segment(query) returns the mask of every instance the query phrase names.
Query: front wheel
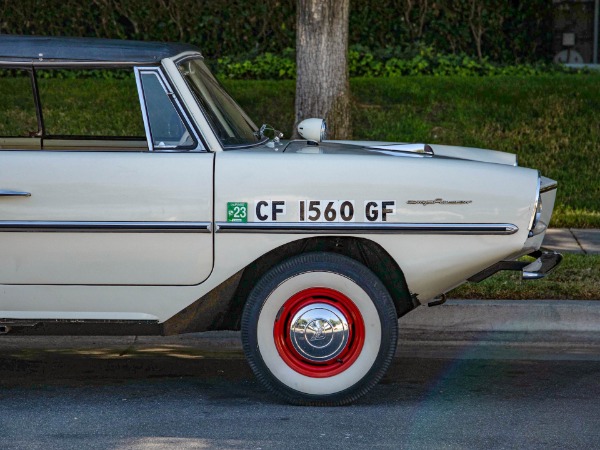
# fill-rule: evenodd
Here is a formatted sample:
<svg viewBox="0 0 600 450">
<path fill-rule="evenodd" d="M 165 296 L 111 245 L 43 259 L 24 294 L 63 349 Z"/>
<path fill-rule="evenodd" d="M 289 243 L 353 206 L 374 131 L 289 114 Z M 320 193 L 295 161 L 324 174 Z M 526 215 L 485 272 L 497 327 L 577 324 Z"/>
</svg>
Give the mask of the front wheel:
<svg viewBox="0 0 600 450">
<path fill-rule="evenodd" d="M 353 401 L 363 395 L 381 379 L 392 360 L 397 344 L 397 316 L 391 297 L 379 278 L 365 266 L 350 258 L 332 253 L 316 252 L 295 256 L 274 267 L 260 279 L 248 297 L 242 317 L 242 336 L 244 351 L 257 378 L 270 390 L 290 403 L 306 405 L 342 405 Z"/>
</svg>

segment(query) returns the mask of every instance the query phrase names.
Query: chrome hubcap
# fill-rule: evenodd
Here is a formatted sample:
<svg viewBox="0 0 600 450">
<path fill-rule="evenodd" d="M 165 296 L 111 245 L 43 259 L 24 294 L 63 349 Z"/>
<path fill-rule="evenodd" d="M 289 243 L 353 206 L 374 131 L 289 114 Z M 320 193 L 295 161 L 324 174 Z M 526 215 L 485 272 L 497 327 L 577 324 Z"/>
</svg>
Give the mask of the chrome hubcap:
<svg viewBox="0 0 600 450">
<path fill-rule="evenodd" d="M 323 303 L 314 303 L 299 310 L 291 320 L 290 333 L 291 342 L 297 352 L 308 360 L 316 362 L 324 362 L 333 359 L 343 351 L 348 341 L 349 335 L 348 320 L 339 309 L 331 305 Z"/>
</svg>

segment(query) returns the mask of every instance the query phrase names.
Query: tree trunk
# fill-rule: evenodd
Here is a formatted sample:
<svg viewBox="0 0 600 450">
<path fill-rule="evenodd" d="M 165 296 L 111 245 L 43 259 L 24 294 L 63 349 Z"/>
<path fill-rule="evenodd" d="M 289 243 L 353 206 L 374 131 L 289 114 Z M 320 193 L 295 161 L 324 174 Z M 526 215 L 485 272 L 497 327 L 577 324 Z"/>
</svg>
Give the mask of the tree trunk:
<svg viewBox="0 0 600 450">
<path fill-rule="evenodd" d="M 347 58 L 348 50 L 349 0 L 297 0 L 297 13 L 296 46 L 297 72 L 294 134 L 297 138 L 297 124 L 304 119 L 315 117 L 326 119 L 329 139 L 351 139 L 351 124 L 350 95 Z"/>
</svg>

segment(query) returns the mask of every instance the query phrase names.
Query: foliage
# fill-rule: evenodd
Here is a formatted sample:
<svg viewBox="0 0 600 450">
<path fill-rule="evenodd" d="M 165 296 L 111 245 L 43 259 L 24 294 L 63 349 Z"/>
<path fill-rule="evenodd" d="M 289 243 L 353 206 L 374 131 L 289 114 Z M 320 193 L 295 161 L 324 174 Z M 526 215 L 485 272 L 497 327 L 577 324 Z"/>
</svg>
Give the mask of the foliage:
<svg viewBox="0 0 600 450">
<path fill-rule="evenodd" d="M 350 77 L 391 77 L 419 75 L 445 76 L 449 75 L 464 76 L 487 76 L 510 75 L 528 76 L 546 74 L 577 73 L 585 72 L 587 69 L 571 69 L 565 66 L 540 62 L 515 65 L 504 65 L 492 62 L 487 58 L 479 60 L 466 54 L 439 54 L 431 47 L 416 46 L 408 49 L 394 48 L 371 50 L 366 47 L 357 45 L 350 48 L 348 56 L 348 68 Z M 221 76 L 232 79 L 294 79 L 296 74 L 293 49 L 287 49 L 282 56 L 268 53 L 250 59 L 225 57 L 219 58 L 213 68 Z"/>
<path fill-rule="evenodd" d="M 295 0 L 262 0 L 256 3 L 245 0 L 216 0 L 212 1 L 182 0 L 92 0 L 85 2 L 74 0 L 0 0 L 0 33 L 79 36 L 164 41 L 178 41 L 196 44 L 211 58 L 249 54 L 253 57 L 265 53 L 281 54 L 295 45 Z M 466 54 L 481 61 L 485 56 L 491 61 L 507 64 L 536 61 L 548 57 L 551 43 L 552 2 L 545 0 L 530 0 L 526 2 L 515 0 L 363 0 L 351 2 L 350 21 L 350 45 L 362 44 L 375 49 L 391 47 L 409 48 L 418 42 L 443 54 Z"/>
<path fill-rule="evenodd" d="M 420 43 L 433 47 L 441 53 L 465 54 L 482 59 L 485 55 L 492 61 L 504 63 L 520 63 L 526 61 L 536 61 L 545 57 L 549 54 L 551 42 L 552 3 L 545 0 L 530 0 L 526 2 L 515 0 L 390 0 L 386 1 L 367 1 L 353 2 L 350 20 L 350 44 L 360 43 L 372 48 L 384 48 L 390 45 L 406 48 L 416 43 Z"/>
<path fill-rule="evenodd" d="M 293 49 L 286 49 L 282 55 L 276 55 L 269 52 L 259 55 L 252 59 L 244 59 L 228 57 L 219 58 L 213 67 L 216 73 L 222 76 L 233 79 L 294 79 L 296 75 L 296 64 Z"/>
<path fill-rule="evenodd" d="M 209 57 L 250 52 L 281 51 L 295 41 L 294 29 L 295 1 L 265 0 L 258 2 L 235 0 L 200 1 L 194 0 L 92 0 L 85 2 L 73 0 L 0 0 L 0 33 L 13 34 L 35 34 L 40 35 L 98 37 L 155 41 L 186 42 L 198 45 Z"/>
<path fill-rule="evenodd" d="M 386 52 L 378 51 L 372 52 L 367 47 L 355 46 L 349 50 L 349 70 L 352 77 L 393 77 L 411 75 L 424 75 L 445 76 L 449 75 L 468 76 L 523 75 L 538 75 L 548 73 L 574 73 L 578 72 L 564 66 L 539 62 L 535 63 L 525 63 L 517 65 L 504 65 L 492 62 L 486 57 L 480 60 L 463 53 L 457 54 L 441 54 L 435 51 L 433 47 L 418 46 L 409 50 L 390 49 Z"/>
</svg>

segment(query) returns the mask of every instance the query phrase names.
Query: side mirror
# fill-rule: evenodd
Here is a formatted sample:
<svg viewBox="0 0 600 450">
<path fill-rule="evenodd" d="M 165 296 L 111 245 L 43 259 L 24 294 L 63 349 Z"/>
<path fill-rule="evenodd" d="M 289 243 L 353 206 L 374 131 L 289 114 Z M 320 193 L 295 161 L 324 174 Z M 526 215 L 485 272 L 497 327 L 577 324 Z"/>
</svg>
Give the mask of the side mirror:
<svg viewBox="0 0 600 450">
<path fill-rule="evenodd" d="M 311 118 L 301 121 L 298 125 L 297 130 L 301 137 L 310 141 L 319 142 L 324 141 L 327 137 L 327 129 L 325 120 L 318 118 Z"/>
</svg>

